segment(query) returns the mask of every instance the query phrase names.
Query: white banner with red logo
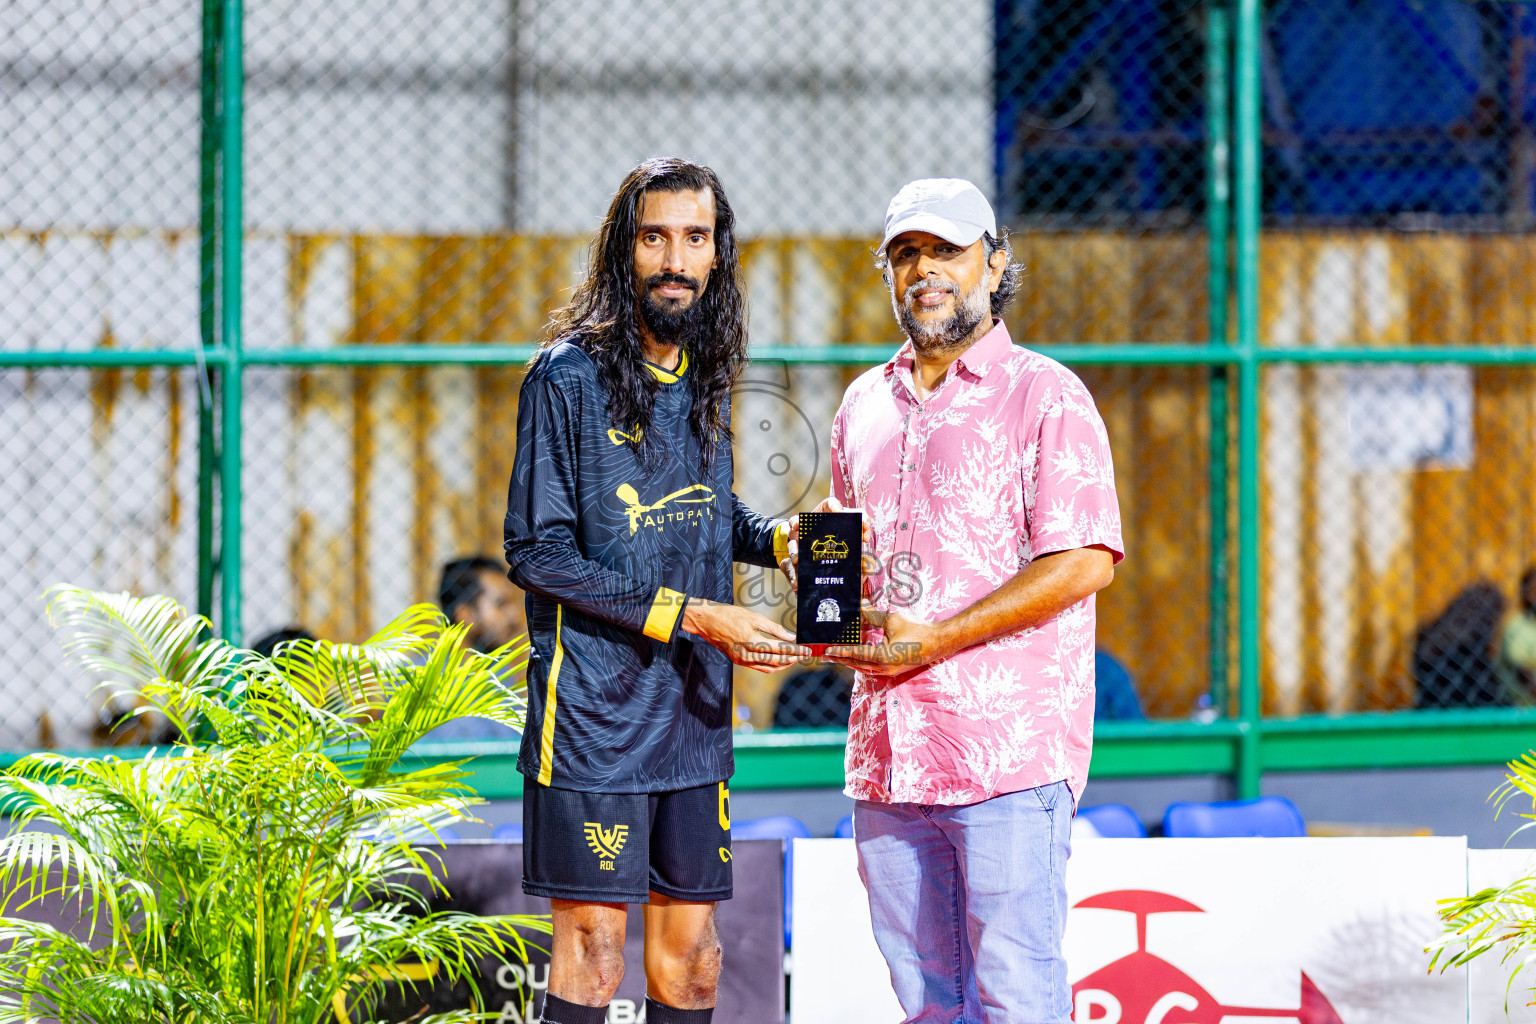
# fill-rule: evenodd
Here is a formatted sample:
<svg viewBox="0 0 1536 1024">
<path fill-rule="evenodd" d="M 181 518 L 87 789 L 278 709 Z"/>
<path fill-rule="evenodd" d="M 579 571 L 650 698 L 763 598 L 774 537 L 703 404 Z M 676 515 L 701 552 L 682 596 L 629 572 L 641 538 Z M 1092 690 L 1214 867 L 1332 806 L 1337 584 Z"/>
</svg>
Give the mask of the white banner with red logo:
<svg viewBox="0 0 1536 1024">
<path fill-rule="evenodd" d="M 1425 945 L 1439 933 L 1435 901 L 1467 892 L 1469 857 L 1463 837 L 1404 838 L 1087 840 L 1077 844 L 1067 870 L 1069 910 L 1065 947 L 1077 1024 L 1209 1024 L 1268 1021 L 1320 1024 L 1440 1024 L 1468 1021 L 1468 972 L 1429 973 Z M 903 1018 L 870 930 L 867 904 L 851 840 L 797 840 L 795 853 L 792 1017 L 797 1024 L 890 1024 Z M 1502 972 L 1489 967 L 1474 988 L 1478 1002 L 1487 1002 L 1489 989 L 1500 990 L 1497 1018 L 1474 1006 L 1475 1021 L 1502 1019 Z M 1508 873 L 1508 865 L 1489 864 L 1483 874 Z M 1528 999 L 1516 991 L 1511 1008 Z"/>
</svg>

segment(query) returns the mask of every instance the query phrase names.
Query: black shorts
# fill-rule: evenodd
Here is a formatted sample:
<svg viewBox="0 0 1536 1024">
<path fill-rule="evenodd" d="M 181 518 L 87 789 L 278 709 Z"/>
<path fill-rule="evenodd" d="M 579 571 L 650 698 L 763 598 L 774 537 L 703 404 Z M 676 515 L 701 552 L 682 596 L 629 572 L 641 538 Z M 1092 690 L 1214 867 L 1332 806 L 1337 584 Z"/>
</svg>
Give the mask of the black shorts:
<svg viewBox="0 0 1536 1024">
<path fill-rule="evenodd" d="M 529 895 L 588 902 L 647 903 L 650 890 L 683 901 L 711 902 L 732 897 L 732 877 L 728 787 L 724 782 L 676 791 L 648 794 L 591 793 L 545 787 L 530 780 L 525 786 L 523 800 L 523 890 Z"/>
</svg>

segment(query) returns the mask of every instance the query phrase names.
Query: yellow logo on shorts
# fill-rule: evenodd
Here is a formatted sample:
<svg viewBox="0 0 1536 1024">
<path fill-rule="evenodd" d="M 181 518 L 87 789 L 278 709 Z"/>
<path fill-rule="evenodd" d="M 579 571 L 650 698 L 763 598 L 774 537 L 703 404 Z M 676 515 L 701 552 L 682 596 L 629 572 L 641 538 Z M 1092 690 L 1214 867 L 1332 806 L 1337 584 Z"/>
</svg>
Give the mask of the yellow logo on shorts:
<svg viewBox="0 0 1536 1024">
<path fill-rule="evenodd" d="M 585 822 L 584 833 L 589 845 L 600 857 L 600 870 L 614 870 L 613 859 L 619 855 L 625 845 L 629 829 L 628 825 L 616 825 L 609 829 L 604 829 L 599 823 Z"/>
</svg>

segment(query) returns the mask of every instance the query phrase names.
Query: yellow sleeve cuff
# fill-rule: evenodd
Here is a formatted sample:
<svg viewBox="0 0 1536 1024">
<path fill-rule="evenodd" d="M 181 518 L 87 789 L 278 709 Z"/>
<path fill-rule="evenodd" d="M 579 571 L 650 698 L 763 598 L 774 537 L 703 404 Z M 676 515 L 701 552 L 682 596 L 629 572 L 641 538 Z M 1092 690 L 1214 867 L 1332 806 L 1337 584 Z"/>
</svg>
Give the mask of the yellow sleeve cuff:
<svg viewBox="0 0 1536 1024">
<path fill-rule="evenodd" d="M 683 611 L 687 598 L 685 594 L 662 586 L 658 590 L 642 630 L 648 637 L 664 643 L 671 641 L 677 622 Z"/>
<path fill-rule="evenodd" d="M 788 547 L 790 528 L 789 520 L 785 520 L 779 523 L 775 528 L 773 535 L 773 548 L 776 561 L 781 563 L 790 556 Z"/>
</svg>

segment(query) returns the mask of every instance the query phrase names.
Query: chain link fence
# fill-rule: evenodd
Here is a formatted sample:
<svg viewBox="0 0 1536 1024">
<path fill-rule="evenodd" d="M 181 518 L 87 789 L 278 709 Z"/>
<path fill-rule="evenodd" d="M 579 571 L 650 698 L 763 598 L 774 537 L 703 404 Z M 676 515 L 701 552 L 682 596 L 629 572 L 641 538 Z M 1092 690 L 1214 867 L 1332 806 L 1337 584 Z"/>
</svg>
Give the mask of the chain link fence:
<svg viewBox="0 0 1536 1024">
<path fill-rule="evenodd" d="M 0 536 L 0 620 L 8 635 L 0 650 L 0 687 L 7 711 L 0 719 L 0 749 L 132 744 L 148 738 L 144 731 L 118 721 L 129 708 L 110 702 L 67 664 L 46 620 L 43 593 L 60 581 L 147 594 L 168 594 L 191 606 L 198 589 L 197 514 L 199 488 L 197 454 L 199 382 L 193 370 L 141 369 L 0 369 Z"/>
<path fill-rule="evenodd" d="M 1416 2 L 1412 3 L 1279 2 L 1267 5 L 1262 52 L 1265 233 L 1260 295 L 1263 342 L 1310 358 L 1317 350 L 1530 345 L 1536 294 L 1531 212 L 1533 127 L 1536 123 L 1536 9 L 1529 3 Z M 1450 363 L 1279 364 L 1268 368 L 1261 383 L 1265 706 L 1271 713 L 1530 704 L 1530 675 L 1517 644 L 1504 651 L 1504 628 L 1520 629 L 1519 581 L 1536 559 L 1530 482 L 1536 431 L 1536 375 L 1529 370 Z"/>
<path fill-rule="evenodd" d="M 1125 668 L 1148 718 L 1208 717 L 1237 710 L 1237 376 L 1232 361 L 1176 353 L 1235 343 L 1227 236 L 1231 17 L 1225 5 L 1191 0 L 972 0 L 894 12 L 882 3 L 470 0 L 250 1 L 244 19 L 243 275 L 237 283 L 242 325 L 240 623 L 247 640 L 289 625 L 339 639 L 361 638 L 410 601 L 434 600 L 445 561 L 498 551 L 523 358 L 582 272 L 586 244 L 626 170 L 650 155 L 681 154 L 717 169 L 737 211 L 755 347 L 776 357 L 753 364 L 735 394 L 737 491 L 765 513 L 807 508 L 827 492 L 827 425 L 852 377 L 901 340 L 871 252 L 888 198 L 908 179 L 967 176 L 989 192 L 1027 274 L 1007 324 L 1016 342 L 1064 354 L 1094 394 L 1112 437 L 1129 556 L 1099 601 L 1101 649 Z M 1264 712 L 1279 715 L 1524 702 L 1528 680 L 1504 653 L 1522 571 L 1535 560 L 1536 371 L 1403 357 L 1414 346 L 1526 346 L 1532 328 L 1533 4 L 1442 0 L 1280 0 L 1266 5 L 1260 38 L 1263 250 L 1259 332 L 1260 644 Z M 0 12 L 0 357 L 16 357 L 0 374 L 0 513 L 8 526 L 0 621 L 14 640 L 0 656 L 0 747 L 109 743 L 114 714 L 61 664 L 42 618 L 41 590 L 59 580 L 209 601 L 198 545 L 212 521 L 209 449 L 199 470 L 199 425 L 212 423 L 220 379 L 191 356 L 215 338 L 213 208 L 221 181 L 203 115 L 214 114 L 219 3 L 17 0 Z M 846 680 L 817 671 L 738 679 L 739 719 L 754 728 L 836 726 L 846 720 Z M 137 352 L 156 365 L 20 368 L 20 355 Z M 781 617 L 791 599 L 773 573 L 741 572 L 737 599 Z M 363 365 L 370 350 L 448 345 L 442 358 Z M 493 365 L 460 357 L 464 345 L 519 346 Z M 1393 350 L 1387 365 L 1354 350 Z"/>
<path fill-rule="evenodd" d="M 1061 0 L 1011 0 L 996 5 L 998 213 L 1011 225 L 1014 253 L 1027 270 L 1008 324 L 1015 341 L 1028 346 L 1194 344 L 1225 340 L 1226 298 L 1211 289 L 1211 183 L 1206 153 L 1227 131 L 1221 115 L 1209 118 L 1209 65 L 1225 61 L 1225 38 L 1208 21 L 1210 5 L 1190 0 L 1072 3 Z M 1099 596 L 1099 648 L 1126 669 L 1145 715 L 1162 719 L 1207 715 L 1212 699 L 1225 706 L 1225 661 L 1212 658 L 1212 643 L 1226 647 L 1228 542 L 1226 369 L 1072 363 L 1096 400 L 1110 435 L 1128 555 L 1112 587 Z"/>
<path fill-rule="evenodd" d="M 202 17 L 196 5 L 151 0 L 130 5 L 51 0 L 0 5 L 0 354 L 195 349 L 199 342 L 200 74 Z M 206 378 L 191 367 L 28 368 L 0 368 L 0 623 L 6 642 L 0 646 L 0 750 L 141 743 L 151 738 L 66 664 L 44 615 L 43 592 L 58 582 L 172 595 L 191 606 L 198 597 L 199 406 L 214 399 Z"/>
</svg>

